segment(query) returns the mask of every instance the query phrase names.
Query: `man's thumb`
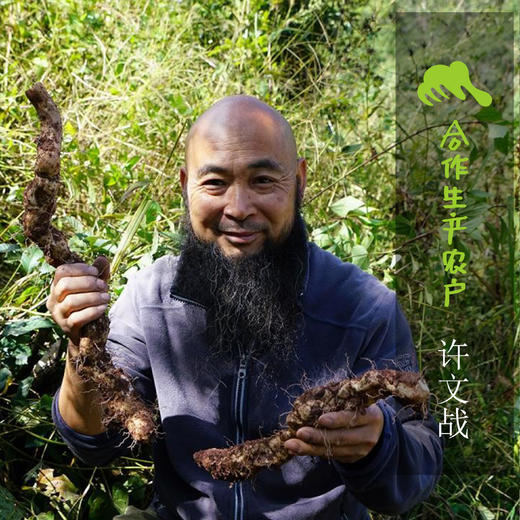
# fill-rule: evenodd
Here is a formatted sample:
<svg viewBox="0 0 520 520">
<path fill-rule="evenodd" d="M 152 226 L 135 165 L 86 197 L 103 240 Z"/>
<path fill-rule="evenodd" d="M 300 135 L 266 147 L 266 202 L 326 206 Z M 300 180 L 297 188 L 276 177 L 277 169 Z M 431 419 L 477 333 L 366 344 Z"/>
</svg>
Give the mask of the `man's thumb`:
<svg viewBox="0 0 520 520">
<path fill-rule="evenodd" d="M 108 281 L 110 277 L 110 264 L 107 258 L 101 255 L 96 258 L 93 263 L 93 266 L 97 268 L 99 272 L 99 278 L 103 279 L 104 281 Z"/>
</svg>

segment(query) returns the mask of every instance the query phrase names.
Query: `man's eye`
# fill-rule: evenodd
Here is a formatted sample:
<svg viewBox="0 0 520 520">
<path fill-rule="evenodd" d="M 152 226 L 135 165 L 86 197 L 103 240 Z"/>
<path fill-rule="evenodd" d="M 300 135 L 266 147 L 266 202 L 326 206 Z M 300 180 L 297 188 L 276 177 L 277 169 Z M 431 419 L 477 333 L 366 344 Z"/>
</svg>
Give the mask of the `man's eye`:
<svg viewBox="0 0 520 520">
<path fill-rule="evenodd" d="M 269 184 L 273 182 L 274 182 L 272 178 L 266 177 L 257 177 L 255 180 L 256 183 L 261 184 Z"/>
<path fill-rule="evenodd" d="M 217 186 L 224 186 L 225 184 L 225 182 L 223 180 L 214 178 L 216 179 L 209 179 L 205 181 L 204 180 L 204 185 Z"/>
</svg>

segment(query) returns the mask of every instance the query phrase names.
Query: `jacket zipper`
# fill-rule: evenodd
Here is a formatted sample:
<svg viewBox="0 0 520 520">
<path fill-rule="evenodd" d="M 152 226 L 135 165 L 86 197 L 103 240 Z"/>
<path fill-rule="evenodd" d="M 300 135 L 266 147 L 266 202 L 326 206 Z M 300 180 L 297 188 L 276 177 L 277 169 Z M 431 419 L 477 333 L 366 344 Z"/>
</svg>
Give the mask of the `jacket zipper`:
<svg viewBox="0 0 520 520">
<path fill-rule="evenodd" d="M 247 373 L 247 359 L 244 353 L 240 353 L 240 362 L 237 377 L 237 382 L 234 399 L 235 420 L 236 426 L 235 440 L 236 444 L 244 443 L 244 431 L 245 427 L 244 422 L 245 394 L 245 381 Z M 240 480 L 234 487 L 234 520 L 244 520 L 244 509 L 243 484 Z"/>
<path fill-rule="evenodd" d="M 247 373 L 247 358 L 245 354 L 240 351 L 240 360 L 237 378 L 237 383 L 234 398 L 235 424 L 236 424 L 235 440 L 236 444 L 244 443 L 244 427 L 245 389 L 245 381 Z M 243 483 L 240 481 L 234 485 L 234 520 L 244 520 L 244 512 Z M 205 306 L 195 301 L 170 293 L 170 297 L 175 300 L 197 306 L 206 310 Z"/>
</svg>

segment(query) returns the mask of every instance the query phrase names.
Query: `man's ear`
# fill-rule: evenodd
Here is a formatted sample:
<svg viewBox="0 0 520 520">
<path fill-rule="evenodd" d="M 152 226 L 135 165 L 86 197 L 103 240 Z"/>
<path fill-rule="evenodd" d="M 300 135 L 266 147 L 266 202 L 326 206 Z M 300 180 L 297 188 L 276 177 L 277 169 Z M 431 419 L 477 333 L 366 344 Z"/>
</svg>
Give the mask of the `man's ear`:
<svg viewBox="0 0 520 520">
<path fill-rule="evenodd" d="M 305 158 L 301 157 L 297 161 L 297 170 L 296 174 L 299 181 L 298 186 L 299 184 L 300 198 L 303 199 L 304 192 L 306 187 L 306 180 L 307 166 Z"/>
<path fill-rule="evenodd" d="M 187 184 L 187 175 L 186 166 L 185 168 L 184 166 L 180 168 L 179 177 L 180 182 L 183 194 L 184 193 L 186 192 Z"/>
</svg>

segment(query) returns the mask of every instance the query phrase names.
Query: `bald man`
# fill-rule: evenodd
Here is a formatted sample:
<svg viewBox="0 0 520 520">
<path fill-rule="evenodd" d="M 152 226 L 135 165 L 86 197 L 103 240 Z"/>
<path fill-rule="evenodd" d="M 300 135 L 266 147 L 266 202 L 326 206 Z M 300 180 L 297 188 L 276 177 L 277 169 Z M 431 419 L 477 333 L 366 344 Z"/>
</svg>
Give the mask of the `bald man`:
<svg viewBox="0 0 520 520">
<path fill-rule="evenodd" d="M 179 257 L 165 256 L 133 277 L 110 312 L 111 326 L 108 346 L 114 361 L 131 376 L 138 391 L 149 402 L 158 401 L 163 433 L 154 444 L 155 496 L 146 512 L 134 508 L 115 518 L 210 519 L 369 519 L 367 509 L 397 514 L 408 510 L 429 495 L 442 469 L 442 449 L 434 420 L 415 416 L 392 399 L 381 400 L 360 416 L 342 412 L 321 415 L 318 428 L 303 427 L 284 446 L 295 456 L 280 468 L 261 471 L 254 482 L 246 481 L 232 485 L 214 480 L 193 462 L 193 452 L 269 435 L 280 428 L 295 396 L 308 386 L 361 373 L 374 366 L 417 370 L 411 332 L 392 291 L 354 265 L 343 262 L 309 242 L 299 208 L 306 184 L 306 162 L 298 154 L 290 125 L 275 109 L 250 96 L 232 96 L 218 101 L 194 123 L 187 138 L 185 166 L 180 170 L 180 182 L 186 207 L 183 244 Z M 78 458 L 90 464 L 104 464 L 127 450 L 121 433 L 103 430 L 97 391 L 81 381 L 68 361 L 63 382 L 53 401 L 53 418 L 61 435 Z M 74 263 L 57 269 L 48 302 L 53 317 L 70 338 L 69 349 L 76 349 L 80 328 L 106 310 L 108 299 L 107 288 L 94 267 Z"/>
</svg>

